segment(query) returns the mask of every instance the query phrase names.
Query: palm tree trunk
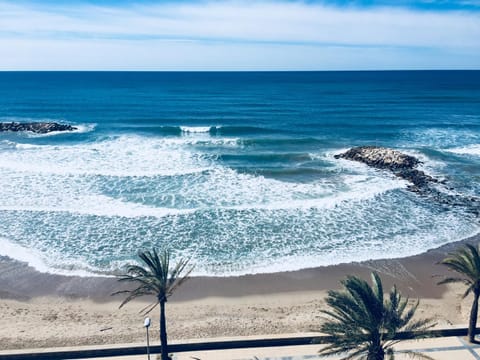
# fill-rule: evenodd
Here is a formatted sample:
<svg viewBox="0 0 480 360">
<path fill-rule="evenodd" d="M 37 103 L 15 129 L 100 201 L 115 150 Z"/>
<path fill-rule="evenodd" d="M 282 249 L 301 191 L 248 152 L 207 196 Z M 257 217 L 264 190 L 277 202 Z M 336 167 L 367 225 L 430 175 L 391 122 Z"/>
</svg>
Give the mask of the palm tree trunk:
<svg viewBox="0 0 480 360">
<path fill-rule="evenodd" d="M 166 304 L 165 300 L 160 300 L 160 332 L 161 354 L 161 359 L 164 360 L 169 360 L 168 351 L 167 337 L 166 326 L 165 305 Z"/>
<path fill-rule="evenodd" d="M 474 299 L 471 310 L 469 324 L 468 334 L 469 342 L 471 343 L 475 342 L 475 336 L 476 328 L 478 313 L 478 304 L 480 293 L 480 289 L 478 290 L 474 290 Z"/>
<path fill-rule="evenodd" d="M 384 360 L 385 354 L 384 350 L 382 346 L 380 334 L 376 333 L 378 334 L 372 334 L 374 338 L 372 342 L 367 356 L 367 360 Z"/>
<path fill-rule="evenodd" d="M 383 348 L 380 347 L 374 352 L 368 354 L 367 356 L 367 360 L 384 360 L 385 354 Z"/>
</svg>

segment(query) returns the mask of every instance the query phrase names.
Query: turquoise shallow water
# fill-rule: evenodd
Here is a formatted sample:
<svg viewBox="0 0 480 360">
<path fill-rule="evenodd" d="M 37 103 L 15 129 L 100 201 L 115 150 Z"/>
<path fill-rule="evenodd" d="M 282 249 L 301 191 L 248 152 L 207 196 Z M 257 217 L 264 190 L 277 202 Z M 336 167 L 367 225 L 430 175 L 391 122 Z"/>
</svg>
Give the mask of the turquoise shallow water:
<svg viewBox="0 0 480 360">
<path fill-rule="evenodd" d="M 449 208 L 406 191 L 406 183 L 387 174 L 347 161 L 334 159 L 333 155 L 355 145 L 375 145 L 392 147 L 421 158 L 423 171 L 448 181 L 449 186 L 462 195 L 480 196 L 480 71 L 399 71 L 395 72 L 176 73 L 76 73 L 52 72 L 0 73 L 0 121 L 59 121 L 79 127 L 78 132 L 44 135 L 0 133 L 0 254 L 27 261 L 40 270 L 82 274 L 110 272 L 135 258 L 137 250 L 154 246 L 169 245 L 177 256 L 191 256 L 197 274 L 226 275 L 290 270 L 348 261 L 411 255 L 479 232 L 478 220 L 461 208 Z"/>
</svg>

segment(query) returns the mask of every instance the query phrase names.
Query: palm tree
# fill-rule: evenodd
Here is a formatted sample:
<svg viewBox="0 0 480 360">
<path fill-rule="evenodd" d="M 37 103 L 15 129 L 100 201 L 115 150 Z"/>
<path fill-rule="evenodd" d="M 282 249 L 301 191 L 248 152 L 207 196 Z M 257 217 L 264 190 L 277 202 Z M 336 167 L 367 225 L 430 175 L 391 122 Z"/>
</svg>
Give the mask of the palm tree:
<svg viewBox="0 0 480 360">
<path fill-rule="evenodd" d="M 412 320 L 419 304 L 418 300 L 413 304 L 409 306 L 409 299 L 402 297 L 395 285 L 390 291 L 387 298 L 384 298 L 382 281 L 375 271 L 372 275 L 372 287 L 365 281 L 355 276 L 349 276 L 340 283 L 345 287 L 343 291 L 330 290 L 326 301 L 330 309 L 321 311 L 328 316 L 325 323 L 321 325 L 320 331 L 331 336 L 328 345 L 319 352 L 323 355 L 336 355 L 345 354 L 344 359 L 383 360 L 387 355 L 389 359 L 394 359 L 394 352 L 392 346 L 401 340 L 395 339 L 398 332 L 403 331 L 411 332 L 411 338 L 427 337 L 427 330 L 434 325 L 430 319 Z M 429 359 L 429 357 L 421 354 L 412 353 L 410 354 Z"/>
<path fill-rule="evenodd" d="M 160 307 L 160 328 L 161 360 L 168 360 L 168 350 L 166 326 L 165 307 L 168 298 L 178 286 L 179 286 L 186 280 L 194 267 L 188 267 L 188 260 L 181 259 L 174 267 L 170 268 L 170 250 L 163 250 L 159 253 L 154 247 L 151 251 L 142 251 L 137 254 L 145 267 L 137 265 L 128 265 L 126 268 L 126 274 L 119 275 L 118 280 L 121 282 L 133 282 L 138 284 L 138 287 L 132 290 L 125 290 L 116 292 L 112 295 L 123 293 L 129 294 L 118 307 L 120 308 L 133 299 L 146 295 L 152 295 L 156 297 L 156 301 L 142 310 L 146 314 L 150 313 L 159 303 Z"/>
<path fill-rule="evenodd" d="M 458 282 L 464 283 L 468 287 L 463 295 L 463 299 L 473 292 L 474 298 L 470 313 L 468 333 L 468 338 L 471 343 L 475 342 L 475 336 L 478 312 L 478 304 L 480 293 L 480 260 L 479 249 L 469 244 L 464 244 L 466 245 L 451 253 L 439 263 L 445 265 L 450 269 L 453 270 L 463 276 L 461 277 L 448 277 L 438 283 L 439 284 L 444 284 Z"/>
</svg>

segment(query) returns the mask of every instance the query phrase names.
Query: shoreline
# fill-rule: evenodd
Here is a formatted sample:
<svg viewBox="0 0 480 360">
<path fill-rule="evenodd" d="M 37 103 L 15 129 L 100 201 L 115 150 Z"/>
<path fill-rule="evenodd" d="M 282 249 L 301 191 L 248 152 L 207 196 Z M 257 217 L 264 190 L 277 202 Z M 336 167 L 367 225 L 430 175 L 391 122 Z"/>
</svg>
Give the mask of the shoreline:
<svg viewBox="0 0 480 360">
<path fill-rule="evenodd" d="M 207 297 L 235 297 L 249 295 L 261 295 L 287 292 L 329 290 L 339 287 L 339 282 L 345 275 L 354 274 L 367 277 L 371 271 L 376 271 L 385 276 L 388 287 L 395 278 L 398 288 L 408 284 L 404 291 L 417 292 L 421 295 L 431 295 L 432 291 L 425 291 L 425 287 L 414 284 L 424 283 L 433 275 L 442 275 L 446 273 L 445 268 L 435 264 L 450 252 L 465 243 L 480 244 L 480 233 L 471 237 L 443 245 L 419 254 L 405 257 L 377 259 L 336 264 L 290 271 L 250 274 L 234 276 L 192 276 L 171 298 L 177 301 L 186 301 L 197 300 Z M 89 299 L 96 302 L 107 302 L 113 300 L 110 294 L 120 289 L 120 285 L 114 276 L 89 276 L 67 275 L 39 271 L 25 263 L 0 254 L 0 299 L 28 300 L 36 297 L 57 296 L 72 299 Z M 431 275 L 425 275 L 431 267 Z M 438 297 L 439 292 L 432 292 Z"/>
<path fill-rule="evenodd" d="M 167 303 L 167 316 L 169 335 L 172 340 L 233 336 L 262 335 L 309 332 L 315 329 L 321 320 L 321 311 L 324 307 L 324 299 L 328 290 L 340 288 L 339 281 L 349 274 L 354 274 L 368 279 L 373 269 L 379 273 L 387 290 L 395 283 L 404 296 L 421 299 L 419 315 L 433 317 L 441 327 L 467 323 L 469 308 L 469 299 L 461 300 L 462 285 L 437 286 L 433 275 L 444 275 L 448 273 L 446 267 L 435 264 L 463 243 L 480 243 L 480 234 L 470 238 L 444 245 L 421 254 L 403 258 L 363 261 L 288 272 L 248 275 L 233 277 L 192 277 L 176 291 Z M 114 292 L 125 288 L 114 278 L 69 276 L 40 273 L 27 265 L 6 257 L 0 257 L 0 349 L 12 349 L 142 342 L 144 338 L 143 316 L 140 312 L 150 299 L 146 298 L 134 301 L 118 309 L 122 296 L 109 296 Z M 158 311 L 154 310 L 149 316 L 158 323 Z M 152 338 L 159 334 L 153 325 Z"/>
</svg>

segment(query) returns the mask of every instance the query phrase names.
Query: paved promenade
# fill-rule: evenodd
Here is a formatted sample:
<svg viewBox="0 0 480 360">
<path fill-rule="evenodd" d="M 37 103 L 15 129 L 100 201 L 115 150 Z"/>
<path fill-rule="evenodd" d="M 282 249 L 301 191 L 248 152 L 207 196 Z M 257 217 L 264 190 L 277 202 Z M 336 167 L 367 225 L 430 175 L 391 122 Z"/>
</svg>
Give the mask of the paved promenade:
<svg viewBox="0 0 480 360">
<path fill-rule="evenodd" d="M 315 359 L 336 360 L 341 359 L 341 356 L 331 357 L 322 357 L 318 355 L 318 351 L 323 345 L 309 345 L 305 346 L 301 346 L 270 348 L 260 348 L 229 350 L 180 353 L 175 355 L 174 360 L 311 360 Z M 462 337 L 450 337 L 446 338 L 427 339 L 416 341 L 407 341 L 400 343 L 396 346 L 397 352 L 395 356 L 395 360 L 403 360 L 412 359 L 404 352 L 411 351 L 416 351 L 427 355 L 436 360 L 480 360 L 480 344 L 471 345 Z M 145 360 L 147 356 L 136 356 L 116 358 L 115 360 Z M 152 355 L 150 360 L 157 360 L 156 355 Z"/>
<path fill-rule="evenodd" d="M 318 351 L 324 345 L 304 345 L 300 346 L 292 346 L 261 348 L 254 348 L 227 350 L 184 352 L 175 354 L 174 360 L 297 360 L 318 359 L 337 360 L 341 358 L 340 356 L 330 357 L 322 357 L 318 355 Z M 480 344 L 469 344 L 464 337 L 444 337 L 440 338 L 428 339 L 416 341 L 405 341 L 397 344 L 395 360 L 402 360 L 411 359 L 406 352 L 413 351 L 420 352 L 436 360 L 480 360 Z M 131 356 L 100 358 L 96 358 L 102 360 L 147 360 L 147 355 L 140 355 L 138 356 Z M 18 350 L 16 351 L 0 351 L 0 359 L 3 355 L 10 354 L 20 354 L 27 351 Z M 57 350 L 61 349 L 40 349 L 39 352 Z M 157 360 L 157 354 L 151 354 L 151 360 Z M 79 348 L 64 348 L 63 350 L 79 350 Z M 107 348 L 107 346 L 98 346 L 94 348 Z M 247 337 L 241 339 L 250 339 L 255 337 Z M 82 347 L 82 349 L 89 348 L 94 347 Z"/>
<path fill-rule="evenodd" d="M 340 356 L 334 357 L 322 357 L 317 354 L 322 345 L 309 345 L 307 346 L 302 346 L 275 348 L 246 349 L 236 350 L 206 352 L 186 353 L 179 354 L 174 358 L 177 360 L 193 360 L 197 359 L 204 360 L 295 360 L 320 359 L 333 360 L 340 359 Z M 396 346 L 397 351 L 395 359 L 400 360 L 412 359 L 406 354 L 402 354 L 402 352 L 409 351 L 417 351 L 429 356 L 436 360 L 480 360 L 480 345 L 470 345 L 464 338 L 458 337 L 450 337 L 448 338 L 426 339 L 418 341 L 408 341 L 400 343 Z"/>
</svg>

